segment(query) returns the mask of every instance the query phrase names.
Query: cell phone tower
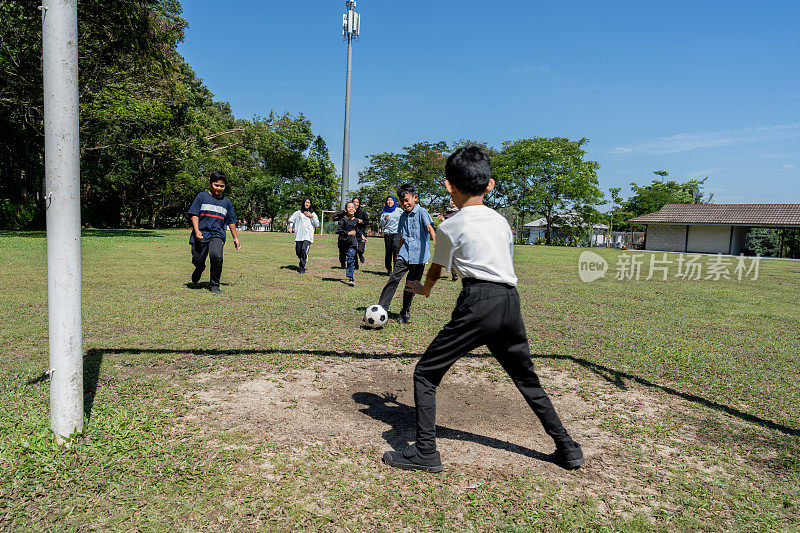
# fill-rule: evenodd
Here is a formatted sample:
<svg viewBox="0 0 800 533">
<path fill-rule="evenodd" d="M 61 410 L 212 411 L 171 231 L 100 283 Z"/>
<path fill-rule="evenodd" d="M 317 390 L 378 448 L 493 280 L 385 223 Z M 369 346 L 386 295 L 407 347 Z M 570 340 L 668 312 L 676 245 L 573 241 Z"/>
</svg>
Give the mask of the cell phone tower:
<svg viewBox="0 0 800 533">
<path fill-rule="evenodd" d="M 344 209 L 347 199 L 349 180 L 350 136 L 350 117 L 352 50 L 353 39 L 359 37 L 360 27 L 360 14 L 355 12 L 356 0 L 346 0 L 346 7 L 347 11 L 343 16 L 343 25 L 342 29 L 343 35 L 347 42 L 347 59 L 346 82 L 345 109 L 343 151 L 341 195 L 341 209 Z"/>
</svg>

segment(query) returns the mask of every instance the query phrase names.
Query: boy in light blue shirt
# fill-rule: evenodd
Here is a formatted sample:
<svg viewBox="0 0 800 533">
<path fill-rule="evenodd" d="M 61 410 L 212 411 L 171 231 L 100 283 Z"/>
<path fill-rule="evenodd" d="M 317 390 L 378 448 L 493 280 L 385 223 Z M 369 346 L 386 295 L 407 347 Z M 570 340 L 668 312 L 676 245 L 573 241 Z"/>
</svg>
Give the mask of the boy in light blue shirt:
<svg viewBox="0 0 800 533">
<path fill-rule="evenodd" d="M 407 274 L 407 282 L 421 280 L 425 265 L 430 257 L 429 241 L 433 240 L 435 245 L 435 232 L 433 226 L 433 221 L 427 210 L 417 204 L 418 196 L 412 184 L 404 184 L 397 191 L 399 202 L 404 211 L 400 217 L 398 224 L 398 232 L 400 236 L 400 249 L 393 269 L 379 299 L 379 304 L 388 311 L 393 297 L 402 278 Z M 403 324 L 410 322 L 410 307 L 414 294 L 410 292 L 403 292 L 403 305 L 397 321 Z"/>
</svg>

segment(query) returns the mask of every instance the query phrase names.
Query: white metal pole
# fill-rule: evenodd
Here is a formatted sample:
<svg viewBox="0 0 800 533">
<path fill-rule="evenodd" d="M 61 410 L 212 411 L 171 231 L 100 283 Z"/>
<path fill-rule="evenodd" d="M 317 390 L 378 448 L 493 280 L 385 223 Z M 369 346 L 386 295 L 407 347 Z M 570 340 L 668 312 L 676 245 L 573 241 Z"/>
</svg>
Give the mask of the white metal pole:
<svg viewBox="0 0 800 533">
<path fill-rule="evenodd" d="M 72 434 L 83 430 L 83 359 L 81 289 L 79 126 L 77 0 L 43 0 L 43 64 L 47 253 L 51 427 L 59 443 Z"/>
<path fill-rule="evenodd" d="M 342 174 L 341 201 L 340 209 L 344 209 L 349 185 L 349 169 L 350 147 L 350 106 L 352 55 L 352 34 L 348 32 L 347 39 L 348 43 L 347 56 L 346 91 L 343 151 Z M 352 14 L 352 7 L 348 12 Z"/>
</svg>

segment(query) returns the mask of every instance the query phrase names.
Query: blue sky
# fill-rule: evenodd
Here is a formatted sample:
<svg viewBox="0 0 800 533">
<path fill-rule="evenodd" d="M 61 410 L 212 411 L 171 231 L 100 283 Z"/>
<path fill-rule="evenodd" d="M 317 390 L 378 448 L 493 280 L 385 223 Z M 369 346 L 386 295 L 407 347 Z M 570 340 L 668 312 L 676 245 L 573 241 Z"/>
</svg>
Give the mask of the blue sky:
<svg viewBox="0 0 800 533">
<path fill-rule="evenodd" d="M 800 1 L 675 1 L 671 2 L 587 1 L 559 2 L 453 0 L 424 2 L 358 0 L 357 10 L 362 15 L 361 36 L 353 51 L 351 135 L 351 189 L 357 187 L 357 171 L 365 167 L 367 154 L 396 150 L 421 140 L 477 139 L 499 147 L 503 141 L 538 136 L 588 137 L 588 157 L 600 162 L 599 179 L 602 188 L 623 187 L 622 196 L 630 195 L 629 182 L 650 183 L 654 170 L 667 170 L 676 179 L 708 176 L 706 187 L 717 203 L 800 202 Z M 340 31 L 344 0 L 246 1 L 183 0 L 184 15 L 190 24 L 179 50 L 218 99 L 228 101 L 237 117 L 265 116 L 271 110 L 304 113 L 327 142 L 338 171 L 341 167 L 346 51 Z"/>
</svg>

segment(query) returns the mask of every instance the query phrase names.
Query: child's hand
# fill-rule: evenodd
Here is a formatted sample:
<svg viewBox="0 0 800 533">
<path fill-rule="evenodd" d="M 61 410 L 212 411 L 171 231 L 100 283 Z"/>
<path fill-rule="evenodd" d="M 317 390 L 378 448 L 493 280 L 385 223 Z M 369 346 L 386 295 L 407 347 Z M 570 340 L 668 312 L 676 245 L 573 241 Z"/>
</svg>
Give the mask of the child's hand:
<svg viewBox="0 0 800 533">
<path fill-rule="evenodd" d="M 405 286 L 405 292 L 411 292 L 428 297 L 430 293 L 425 293 L 424 286 L 420 281 L 408 281 Z"/>
<path fill-rule="evenodd" d="M 238 238 L 234 238 L 233 243 L 234 241 L 235 248 L 236 250 L 240 250 L 241 248 L 241 244 Z"/>
<path fill-rule="evenodd" d="M 200 240 L 201 242 L 203 239 L 203 235 L 200 231 L 196 231 L 195 234 L 195 238 Z"/>
<path fill-rule="evenodd" d="M 348 235 L 356 235 L 356 231 L 354 230 L 352 230 L 348 232 Z"/>
</svg>

